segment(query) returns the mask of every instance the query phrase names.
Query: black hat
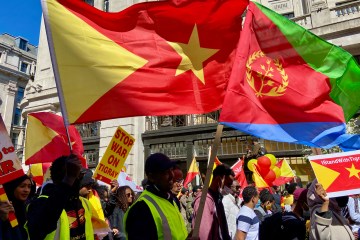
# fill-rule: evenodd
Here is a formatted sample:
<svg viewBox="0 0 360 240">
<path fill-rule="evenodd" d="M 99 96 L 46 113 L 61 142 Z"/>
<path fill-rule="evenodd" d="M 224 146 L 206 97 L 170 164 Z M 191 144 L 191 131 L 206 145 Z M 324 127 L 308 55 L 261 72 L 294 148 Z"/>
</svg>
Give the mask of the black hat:
<svg viewBox="0 0 360 240">
<path fill-rule="evenodd" d="M 93 174 L 93 172 L 89 169 L 84 169 L 80 170 L 85 172 L 83 177 L 80 182 L 80 188 L 88 186 L 91 186 L 95 184 L 95 180 L 92 178 Z"/>
<path fill-rule="evenodd" d="M 165 154 L 159 153 L 154 153 L 148 157 L 145 163 L 145 172 L 146 174 L 160 172 L 164 171 L 173 167 L 176 165 L 176 162 L 170 160 Z"/>
</svg>

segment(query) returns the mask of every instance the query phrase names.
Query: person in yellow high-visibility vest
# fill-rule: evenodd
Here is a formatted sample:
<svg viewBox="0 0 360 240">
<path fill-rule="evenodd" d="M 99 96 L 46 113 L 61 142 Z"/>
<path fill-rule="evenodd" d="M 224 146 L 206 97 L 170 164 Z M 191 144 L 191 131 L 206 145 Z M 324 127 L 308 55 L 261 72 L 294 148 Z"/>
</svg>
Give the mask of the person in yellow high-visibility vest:
<svg viewBox="0 0 360 240">
<path fill-rule="evenodd" d="M 176 204 L 173 200 L 172 194 L 169 193 L 173 185 L 173 167 L 175 166 L 175 162 L 171 161 L 167 156 L 161 153 L 156 153 L 149 156 L 145 164 L 145 171 L 148 178 L 148 186 L 136 201 L 125 214 L 125 228 L 127 239 L 140 239 L 144 240 L 149 239 L 165 239 L 182 240 L 186 239 L 188 234 L 185 226 L 184 221 Z"/>
<path fill-rule="evenodd" d="M 54 183 L 49 183 L 43 186 L 39 197 L 31 202 L 27 210 L 27 216 L 28 220 L 25 226 L 30 240 L 76 239 L 83 240 L 94 240 L 94 232 L 91 218 L 92 217 L 90 203 L 86 198 L 79 197 L 80 182 L 83 174 L 80 160 L 75 154 L 68 156 L 63 156 L 55 160 L 50 168 L 51 178 Z"/>
</svg>

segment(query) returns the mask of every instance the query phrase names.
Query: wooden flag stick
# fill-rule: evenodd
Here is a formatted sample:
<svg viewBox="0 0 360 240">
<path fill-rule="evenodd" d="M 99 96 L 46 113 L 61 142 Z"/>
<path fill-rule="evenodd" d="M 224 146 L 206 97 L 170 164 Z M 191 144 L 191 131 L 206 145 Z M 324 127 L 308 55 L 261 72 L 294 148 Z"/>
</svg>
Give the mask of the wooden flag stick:
<svg viewBox="0 0 360 240">
<path fill-rule="evenodd" d="M 210 178 L 212 174 L 215 157 L 217 156 L 217 150 L 220 143 L 223 127 L 223 125 L 219 124 L 218 124 L 216 133 L 213 146 L 211 150 L 210 160 L 207 169 L 205 181 L 200 200 L 200 202 L 198 210 L 196 214 L 195 224 L 194 226 L 193 233 L 192 237 L 197 238 L 198 238 L 199 234 L 199 230 L 201 222 L 206 199 L 210 182 Z"/>
</svg>

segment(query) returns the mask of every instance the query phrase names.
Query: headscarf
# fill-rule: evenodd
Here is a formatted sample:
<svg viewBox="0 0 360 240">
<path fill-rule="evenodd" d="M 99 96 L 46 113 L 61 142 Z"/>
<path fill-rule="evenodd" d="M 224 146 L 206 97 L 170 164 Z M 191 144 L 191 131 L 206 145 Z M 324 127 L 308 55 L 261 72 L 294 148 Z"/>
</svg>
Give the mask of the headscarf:
<svg viewBox="0 0 360 240">
<path fill-rule="evenodd" d="M 3 184 L 4 188 L 5 191 L 9 200 L 9 201 L 16 202 L 17 200 L 14 195 L 14 192 L 17 187 L 23 182 L 28 179 L 30 180 L 31 184 L 31 190 L 28 199 L 30 199 L 35 193 L 36 189 L 36 185 L 35 185 L 33 180 L 27 175 L 24 175 L 11 181 Z"/>
<path fill-rule="evenodd" d="M 15 214 L 20 226 L 24 225 L 26 221 L 25 213 L 26 211 L 25 206 L 25 202 L 18 200 L 14 195 L 15 189 L 23 182 L 28 179 L 30 180 L 31 184 L 31 188 L 30 193 L 28 197 L 28 200 L 32 198 L 34 195 L 36 190 L 36 186 L 34 182 L 28 175 L 24 175 L 4 184 L 3 185 L 9 201 L 11 201 L 15 211 Z"/>
</svg>

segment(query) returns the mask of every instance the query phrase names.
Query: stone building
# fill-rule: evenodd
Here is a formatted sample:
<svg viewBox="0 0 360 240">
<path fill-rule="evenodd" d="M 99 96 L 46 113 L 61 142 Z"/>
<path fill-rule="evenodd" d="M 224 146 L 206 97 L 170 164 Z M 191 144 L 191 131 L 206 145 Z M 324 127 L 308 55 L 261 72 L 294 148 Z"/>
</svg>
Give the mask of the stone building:
<svg viewBox="0 0 360 240">
<path fill-rule="evenodd" d="M 219 112 L 208 113 L 210 114 L 155 117 L 150 116 L 132 118 L 116 119 L 78 126 L 83 138 L 86 153 L 91 164 L 95 165 L 103 154 L 117 126 L 120 125 L 136 138 L 136 144 L 132 150 L 127 161 L 129 165 L 128 172 L 138 184 L 144 176 L 144 159 L 153 152 L 164 152 L 172 158 L 180 161 L 182 169 L 186 172 L 195 152 L 202 172 L 205 172 L 208 155 L 208 147 L 213 143 Z M 360 56 L 360 1 L 312 0 L 259 0 L 262 4 L 276 11 L 328 41 L 344 48 L 352 54 L 359 60 Z M 26 102 L 22 105 L 24 118 L 28 112 L 39 111 L 52 111 L 59 114 L 60 110 L 56 90 L 44 28 L 42 23 L 40 36 L 38 68 L 35 77 L 34 84 L 40 87 L 26 95 Z M 287 159 L 303 180 L 307 181 L 311 178 L 312 170 L 303 157 L 305 146 L 276 142 L 260 139 L 261 144 L 269 151 L 278 157 Z M 247 148 L 251 145 L 252 137 L 229 128 L 225 128 L 218 152 L 218 156 L 220 160 L 231 165 L 240 157 L 247 152 Z M 105 11 L 118 11 L 132 4 L 139 2 L 135 0 L 118 1 L 100 0 L 85 0 L 90 4 Z"/>
<path fill-rule="evenodd" d="M 26 121 L 21 114 L 20 104 L 33 79 L 36 68 L 37 47 L 29 43 L 28 40 L 23 37 L 15 37 L 3 32 L 0 36 L 0 113 L 4 121 L 5 125 L 19 156 L 22 157 L 23 147 L 23 138 Z"/>
</svg>

